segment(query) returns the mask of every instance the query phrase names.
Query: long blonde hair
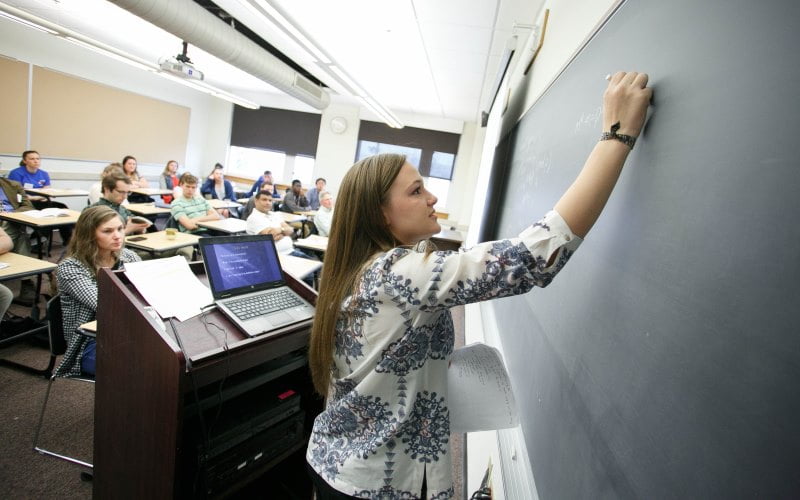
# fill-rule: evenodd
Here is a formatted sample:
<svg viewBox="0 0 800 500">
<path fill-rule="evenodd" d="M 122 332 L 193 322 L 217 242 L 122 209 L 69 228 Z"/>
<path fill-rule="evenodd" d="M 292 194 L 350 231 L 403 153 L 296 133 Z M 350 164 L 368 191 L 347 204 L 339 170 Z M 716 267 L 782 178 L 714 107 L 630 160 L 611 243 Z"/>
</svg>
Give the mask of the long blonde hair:
<svg viewBox="0 0 800 500">
<path fill-rule="evenodd" d="M 364 266 L 372 256 L 380 252 L 385 252 L 398 245 L 387 225 L 382 209 L 387 200 L 388 191 L 406 161 L 405 155 L 382 154 L 363 159 L 352 166 L 343 179 L 333 217 L 321 278 L 320 291 L 309 346 L 309 362 L 315 390 L 322 395 L 326 395 L 330 380 L 337 321 L 343 299 L 354 291 L 357 281 L 362 275 Z"/>
<path fill-rule="evenodd" d="M 169 160 L 166 164 L 164 170 L 163 170 L 161 175 L 164 176 L 169 176 L 173 175 L 170 171 L 169 167 L 171 163 L 175 163 L 178 168 L 179 168 L 179 163 L 175 160 Z M 177 168 L 174 176 L 175 174 L 177 177 Z"/>
<path fill-rule="evenodd" d="M 96 230 L 102 224 L 115 217 L 124 223 L 118 213 L 107 206 L 100 205 L 86 208 L 81 212 L 68 245 L 68 251 L 67 255 L 78 260 L 86 266 L 95 278 L 101 265 L 96 236 Z M 119 260 L 120 252 L 112 252 L 115 261 Z"/>
</svg>

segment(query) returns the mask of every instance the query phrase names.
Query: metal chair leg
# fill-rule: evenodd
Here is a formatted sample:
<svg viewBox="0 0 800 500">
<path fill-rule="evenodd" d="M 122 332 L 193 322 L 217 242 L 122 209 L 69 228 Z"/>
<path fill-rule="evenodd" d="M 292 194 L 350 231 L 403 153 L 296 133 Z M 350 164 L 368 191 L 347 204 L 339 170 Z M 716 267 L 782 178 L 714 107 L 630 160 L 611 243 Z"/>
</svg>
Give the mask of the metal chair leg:
<svg viewBox="0 0 800 500">
<path fill-rule="evenodd" d="M 34 450 L 43 455 L 51 456 L 57 458 L 93 469 L 93 464 L 69 456 L 56 453 L 38 446 L 38 442 L 49 397 L 53 383 L 57 377 L 54 374 L 49 380 L 44 402 L 42 408 L 36 430 L 34 440 Z"/>
</svg>

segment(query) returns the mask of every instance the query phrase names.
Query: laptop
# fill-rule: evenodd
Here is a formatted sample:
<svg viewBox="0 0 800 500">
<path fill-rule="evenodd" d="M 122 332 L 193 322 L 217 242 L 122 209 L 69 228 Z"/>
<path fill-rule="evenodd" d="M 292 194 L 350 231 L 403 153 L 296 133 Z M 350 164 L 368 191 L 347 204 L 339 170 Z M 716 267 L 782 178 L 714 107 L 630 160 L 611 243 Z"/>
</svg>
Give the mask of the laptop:
<svg viewBox="0 0 800 500">
<path fill-rule="evenodd" d="M 271 235 L 207 237 L 200 238 L 198 242 L 215 304 L 222 312 L 246 334 L 251 337 L 266 334 L 288 325 L 311 319 L 315 309 L 311 304 L 289 288 L 284 279 L 275 244 Z"/>
</svg>

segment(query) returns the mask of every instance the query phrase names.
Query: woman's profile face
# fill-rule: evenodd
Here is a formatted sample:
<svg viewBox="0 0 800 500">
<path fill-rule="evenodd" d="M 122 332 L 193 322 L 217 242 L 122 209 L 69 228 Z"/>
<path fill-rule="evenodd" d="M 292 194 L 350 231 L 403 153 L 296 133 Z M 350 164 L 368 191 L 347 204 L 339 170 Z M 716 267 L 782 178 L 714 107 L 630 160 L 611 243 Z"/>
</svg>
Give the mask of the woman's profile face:
<svg viewBox="0 0 800 500">
<path fill-rule="evenodd" d="M 168 168 L 169 172 L 173 174 L 174 174 L 177 172 L 178 168 L 178 163 L 174 161 L 170 162 L 169 161 Z"/>
<path fill-rule="evenodd" d="M 137 164 L 136 160 L 134 159 L 129 159 L 124 163 L 123 167 L 126 174 L 131 174 L 136 170 Z"/>
<path fill-rule="evenodd" d="M 100 224 L 95 231 L 96 243 L 100 252 L 111 252 L 118 251 L 122 248 L 124 240 L 124 225 L 119 217 L 113 217 L 105 222 Z"/>
<path fill-rule="evenodd" d="M 213 179 L 217 182 L 223 181 L 224 175 L 221 169 L 215 169 L 212 175 L 213 175 Z"/>
<path fill-rule="evenodd" d="M 435 214 L 434 205 L 438 200 L 434 195 L 425 189 L 422 179 L 417 170 L 407 162 L 401 169 L 389 190 L 387 200 L 383 208 L 383 213 L 390 231 L 397 240 L 405 245 L 412 245 L 437 233 L 441 230 Z"/>
</svg>

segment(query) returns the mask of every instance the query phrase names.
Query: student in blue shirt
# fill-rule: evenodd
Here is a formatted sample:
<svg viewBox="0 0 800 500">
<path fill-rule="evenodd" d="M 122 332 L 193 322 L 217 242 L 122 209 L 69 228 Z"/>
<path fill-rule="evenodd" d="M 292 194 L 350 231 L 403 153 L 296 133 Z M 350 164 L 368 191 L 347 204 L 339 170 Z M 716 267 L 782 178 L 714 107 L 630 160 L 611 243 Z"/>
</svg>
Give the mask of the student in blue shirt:
<svg viewBox="0 0 800 500">
<path fill-rule="evenodd" d="M 315 186 L 307 191 L 306 196 L 308 200 L 311 210 L 318 210 L 320 206 L 320 193 L 325 190 L 326 184 L 326 180 L 323 178 L 318 178 L 315 182 Z"/>
<path fill-rule="evenodd" d="M 34 150 L 23 151 L 19 167 L 12 170 L 8 173 L 8 178 L 20 183 L 24 188 L 28 189 L 32 188 L 37 189 L 49 187 L 51 183 L 49 175 L 46 171 L 40 168 L 41 162 L 40 156 L 38 152 Z M 35 209 L 40 210 L 46 208 L 68 208 L 65 204 L 53 201 L 44 196 L 30 195 L 29 199 Z M 71 228 L 61 228 L 60 232 L 63 244 L 67 244 L 72 232 Z"/>
<path fill-rule="evenodd" d="M 254 195 L 259 192 L 262 184 L 265 183 L 272 185 L 272 194 L 273 198 L 281 198 L 281 195 L 278 193 L 277 188 L 274 184 L 273 177 L 271 171 L 266 170 L 261 177 L 260 177 L 255 181 L 247 195 L 249 197 Z"/>
<path fill-rule="evenodd" d="M 207 199 L 216 199 L 230 201 L 236 201 L 235 196 L 235 192 L 231 182 L 224 179 L 223 168 L 222 164 L 217 163 L 212 172 L 201 187 L 201 194 Z M 227 209 L 220 209 L 219 213 L 225 217 L 230 217 L 230 211 Z"/>
<path fill-rule="evenodd" d="M 8 178 L 20 183 L 24 188 L 42 188 L 49 187 L 51 183 L 50 178 L 48 173 L 40 168 L 41 159 L 39 153 L 33 150 L 29 150 L 22 153 L 21 161 L 19 163 L 19 167 L 12 170 L 8 173 Z"/>
</svg>

